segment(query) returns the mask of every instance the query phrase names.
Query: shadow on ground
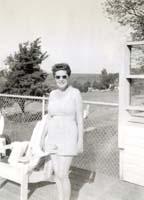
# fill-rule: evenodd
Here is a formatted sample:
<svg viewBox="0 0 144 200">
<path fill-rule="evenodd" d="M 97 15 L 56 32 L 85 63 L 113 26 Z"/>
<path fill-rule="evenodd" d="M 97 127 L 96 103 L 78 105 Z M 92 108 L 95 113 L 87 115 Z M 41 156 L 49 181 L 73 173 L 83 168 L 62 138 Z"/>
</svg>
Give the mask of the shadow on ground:
<svg viewBox="0 0 144 200">
<path fill-rule="evenodd" d="M 79 198 L 79 194 L 84 185 L 88 183 L 92 183 L 94 182 L 96 173 L 92 171 L 87 170 L 78 168 L 76 167 L 71 167 L 70 178 L 71 183 L 72 187 L 72 200 L 77 200 Z"/>
</svg>

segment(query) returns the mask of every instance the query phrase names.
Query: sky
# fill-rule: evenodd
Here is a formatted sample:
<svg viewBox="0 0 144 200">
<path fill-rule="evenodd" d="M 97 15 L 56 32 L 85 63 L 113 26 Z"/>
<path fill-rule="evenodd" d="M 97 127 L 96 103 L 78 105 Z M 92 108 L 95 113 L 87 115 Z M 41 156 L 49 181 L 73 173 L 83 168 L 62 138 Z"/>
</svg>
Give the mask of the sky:
<svg viewBox="0 0 144 200">
<path fill-rule="evenodd" d="M 108 72 L 113 72 L 111 73 L 119 72 L 123 64 L 124 50 L 124 44 L 127 38 L 129 31 L 127 27 L 122 27 L 116 23 L 110 21 L 104 13 L 101 4 L 104 0 L 37 0 L 0 0 L 0 31 L 1 29 L 0 38 L 0 69 L 6 68 L 4 61 L 8 55 L 12 54 L 16 51 L 18 51 L 18 44 L 27 41 L 32 41 L 41 36 L 42 46 L 42 52 L 48 51 L 49 56 L 42 64 L 42 68 L 48 72 L 50 72 L 53 64 L 60 62 L 67 62 L 71 67 L 73 73 L 99 73 L 104 68 L 106 68 Z"/>
</svg>

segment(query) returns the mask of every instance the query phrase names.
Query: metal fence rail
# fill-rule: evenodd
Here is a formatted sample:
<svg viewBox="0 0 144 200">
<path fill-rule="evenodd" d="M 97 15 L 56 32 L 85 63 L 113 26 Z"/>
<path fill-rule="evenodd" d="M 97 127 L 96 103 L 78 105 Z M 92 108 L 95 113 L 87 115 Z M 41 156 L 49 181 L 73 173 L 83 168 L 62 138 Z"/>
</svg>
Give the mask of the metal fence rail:
<svg viewBox="0 0 144 200">
<path fill-rule="evenodd" d="M 117 132 L 118 123 L 117 125 L 118 117 L 118 105 L 113 103 L 98 102 L 90 101 L 84 101 L 84 108 L 88 103 L 90 106 L 90 110 L 88 118 L 84 120 L 84 128 L 88 130 L 84 135 L 84 153 L 74 158 L 73 162 L 73 166 L 89 170 L 95 171 L 99 171 L 106 174 L 114 176 L 118 176 L 118 163 L 119 165 L 117 141 L 118 137 Z M 43 115 L 47 112 L 47 108 L 48 98 L 42 97 L 35 97 L 14 95 L 10 95 L 0 94 L 0 108 L 5 118 L 5 124 L 4 133 L 9 135 L 12 141 L 16 141 L 17 140 L 21 141 L 30 139 L 32 134 L 33 129 L 37 121 L 41 119 Z"/>
</svg>

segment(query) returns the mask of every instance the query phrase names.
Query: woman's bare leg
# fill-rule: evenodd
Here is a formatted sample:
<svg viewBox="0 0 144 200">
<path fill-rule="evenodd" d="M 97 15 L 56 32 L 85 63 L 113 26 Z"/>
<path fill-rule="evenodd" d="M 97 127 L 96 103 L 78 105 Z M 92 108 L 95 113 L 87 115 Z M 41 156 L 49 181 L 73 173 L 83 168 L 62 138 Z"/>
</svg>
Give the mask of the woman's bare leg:
<svg viewBox="0 0 144 200">
<path fill-rule="evenodd" d="M 64 199 L 63 195 L 63 191 L 61 182 L 58 177 L 57 174 L 58 174 L 59 162 L 59 157 L 56 155 L 51 155 L 52 162 L 55 175 L 55 179 L 57 187 L 58 193 L 58 198 L 59 200 L 63 200 Z"/>
<path fill-rule="evenodd" d="M 71 186 L 69 176 L 69 170 L 72 160 L 73 157 L 67 156 L 61 156 L 53 155 L 52 157 L 52 161 L 54 166 L 54 169 L 56 178 L 56 182 L 59 196 L 59 200 L 70 200 L 71 190 Z"/>
</svg>

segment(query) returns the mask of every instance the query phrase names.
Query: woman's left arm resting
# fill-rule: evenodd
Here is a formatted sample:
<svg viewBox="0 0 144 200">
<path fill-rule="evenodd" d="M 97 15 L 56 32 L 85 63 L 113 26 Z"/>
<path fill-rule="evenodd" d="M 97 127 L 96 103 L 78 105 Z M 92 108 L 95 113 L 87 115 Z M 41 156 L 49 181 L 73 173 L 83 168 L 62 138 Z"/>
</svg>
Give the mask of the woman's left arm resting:
<svg viewBox="0 0 144 200">
<path fill-rule="evenodd" d="M 83 151 L 83 104 L 81 95 L 79 90 L 77 90 L 76 101 L 76 118 L 78 130 L 78 153 L 82 153 Z"/>
</svg>

